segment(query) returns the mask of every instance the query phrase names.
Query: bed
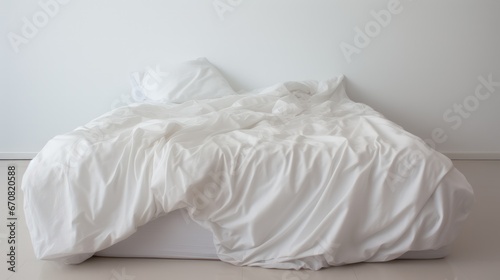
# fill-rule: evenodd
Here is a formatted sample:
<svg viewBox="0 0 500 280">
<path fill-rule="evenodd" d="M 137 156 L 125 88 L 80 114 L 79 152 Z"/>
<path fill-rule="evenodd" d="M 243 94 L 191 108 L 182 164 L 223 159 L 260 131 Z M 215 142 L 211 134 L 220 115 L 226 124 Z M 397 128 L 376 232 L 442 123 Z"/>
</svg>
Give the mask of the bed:
<svg viewBox="0 0 500 280">
<path fill-rule="evenodd" d="M 449 159 L 368 106 L 348 99 L 342 75 L 323 81 L 292 81 L 248 92 L 235 93 L 215 67 L 203 58 L 187 62 L 167 72 L 150 70 L 132 75 L 134 104 L 116 109 L 66 134 L 54 137 L 30 163 L 23 179 L 26 220 L 37 258 L 77 264 L 92 256 L 218 259 L 236 265 L 288 269 L 313 269 L 359 262 L 378 262 L 401 258 L 435 258 L 444 256 L 470 211 L 474 193 L 464 176 L 454 168 Z"/>
</svg>

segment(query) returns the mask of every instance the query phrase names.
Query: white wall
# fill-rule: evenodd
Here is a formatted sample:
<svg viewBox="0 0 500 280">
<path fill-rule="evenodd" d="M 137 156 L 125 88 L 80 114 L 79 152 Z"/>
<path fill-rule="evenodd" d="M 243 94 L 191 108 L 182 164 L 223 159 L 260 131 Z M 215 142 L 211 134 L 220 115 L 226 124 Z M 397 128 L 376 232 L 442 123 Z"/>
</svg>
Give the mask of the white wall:
<svg viewBox="0 0 500 280">
<path fill-rule="evenodd" d="M 463 0 L 419 1 L 397 0 L 172 0 L 168 1 L 152 0 L 135 1 L 129 0 L 85 0 L 0 1 L 0 32 L 4 39 L 0 41 L 0 158 L 24 157 L 22 153 L 37 153 L 51 137 L 68 131 L 108 111 L 129 93 L 128 73 L 158 64 L 169 65 L 185 60 L 205 56 L 222 70 L 237 90 L 264 86 L 287 80 L 322 79 L 341 73 L 347 75 L 350 98 L 368 104 L 421 138 L 430 138 L 432 133 L 437 133 L 438 150 L 455 154 L 500 155 L 500 86 L 494 86 L 491 94 L 480 87 L 477 97 L 473 94 L 480 84 L 478 76 L 500 81 L 500 15 L 500 2 L 492 0 L 467 1 Z M 389 5 L 393 14 L 386 26 L 376 25 L 371 11 L 387 10 Z M 356 29 L 370 28 L 373 37 L 365 47 Z M 235 5 L 219 17 L 213 3 L 226 3 Z M 357 52 L 347 57 L 340 48 L 348 44 Z M 25 19 L 40 26 L 37 31 L 26 28 Z M 40 3 L 57 3 L 46 9 L 52 14 L 47 16 Z M 463 113 L 456 106 L 466 101 Z M 13 35 L 19 51 L 11 41 Z"/>
</svg>

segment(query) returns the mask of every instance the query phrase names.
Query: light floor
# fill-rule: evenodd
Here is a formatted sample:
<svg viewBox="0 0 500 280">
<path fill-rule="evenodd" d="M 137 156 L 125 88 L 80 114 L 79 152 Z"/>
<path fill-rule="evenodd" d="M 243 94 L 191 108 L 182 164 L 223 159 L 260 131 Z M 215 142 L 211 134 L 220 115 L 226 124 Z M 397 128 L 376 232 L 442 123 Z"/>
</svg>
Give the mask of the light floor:
<svg viewBox="0 0 500 280">
<path fill-rule="evenodd" d="M 7 256 L 8 243 L 7 212 L 7 166 L 14 164 L 18 171 L 17 180 L 21 179 L 22 172 L 26 167 L 29 161 L 0 161 L 0 254 L 0 279 L 20 279 L 24 280 L 39 279 L 61 280 L 72 279 L 97 280 L 101 279 L 110 280 L 173 279 L 179 280 L 184 279 L 250 279 L 311 280 L 318 279 L 381 280 L 402 279 L 406 280 L 419 279 L 458 280 L 500 280 L 500 161 L 455 161 L 455 166 L 462 171 L 474 188 L 476 196 L 476 202 L 473 211 L 455 244 L 449 257 L 438 260 L 428 260 L 396 261 L 385 263 L 366 263 L 330 268 L 319 271 L 289 271 L 243 267 L 237 267 L 217 261 L 174 260 L 160 259 L 135 259 L 93 258 L 79 265 L 62 265 L 48 261 L 39 261 L 34 258 L 28 233 L 23 219 L 22 208 L 22 193 L 19 186 L 16 193 L 16 213 L 19 218 L 16 239 L 18 245 L 16 269 L 15 273 L 8 271 Z"/>
</svg>

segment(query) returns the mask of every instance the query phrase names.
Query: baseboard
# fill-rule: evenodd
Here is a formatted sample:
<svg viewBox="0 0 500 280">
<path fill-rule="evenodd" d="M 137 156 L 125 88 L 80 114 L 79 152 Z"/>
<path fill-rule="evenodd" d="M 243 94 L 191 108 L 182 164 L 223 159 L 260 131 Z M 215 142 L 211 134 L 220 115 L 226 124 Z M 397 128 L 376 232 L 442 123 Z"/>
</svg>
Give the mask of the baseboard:
<svg viewBox="0 0 500 280">
<path fill-rule="evenodd" d="M 446 152 L 440 151 L 446 156 L 453 160 L 500 160 L 500 152 L 494 152 L 490 153 L 486 152 Z M 0 153 L 0 160 L 28 160 L 32 159 L 37 155 L 36 151 L 31 153 Z"/>
<path fill-rule="evenodd" d="M 449 152 L 445 152 L 441 151 L 441 153 L 442 153 L 448 157 L 453 160 L 500 160 L 500 153 L 498 152 Z"/>
<path fill-rule="evenodd" d="M 4 153 L 0 152 L 0 160 L 30 160 L 34 158 L 37 154 L 36 152 L 28 153 Z"/>
</svg>

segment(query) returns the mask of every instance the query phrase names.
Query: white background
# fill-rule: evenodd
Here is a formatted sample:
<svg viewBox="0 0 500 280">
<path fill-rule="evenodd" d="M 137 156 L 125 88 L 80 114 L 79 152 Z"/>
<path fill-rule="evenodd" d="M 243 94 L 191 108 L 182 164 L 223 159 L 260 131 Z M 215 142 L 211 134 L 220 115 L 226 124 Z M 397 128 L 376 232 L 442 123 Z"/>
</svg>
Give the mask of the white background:
<svg viewBox="0 0 500 280">
<path fill-rule="evenodd" d="M 234 6 L 222 14 L 214 9 L 214 0 L 138 0 L 74 0 L 52 7 L 53 15 L 44 23 L 42 3 L 56 0 L 28 1 L 1 0 L 0 5 L 0 82 L 0 158 L 28 157 L 39 151 L 51 137 L 69 131 L 112 109 L 130 92 L 129 73 L 159 64 L 166 67 L 185 60 L 206 57 L 221 70 L 236 90 L 256 88 L 288 80 L 323 79 L 342 73 L 346 75 L 348 93 L 353 100 L 368 104 L 409 131 L 423 138 L 430 138 L 433 131 L 439 128 L 446 140 L 437 145 L 437 149 L 455 156 L 500 157 L 500 87 L 485 100 L 468 104 L 473 110 L 463 117 L 453 111 L 450 115 L 463 121 L 456 129 L 451 128 L 456 122 L 445 121 L 442 114 L 467 100 L 473 102 L 479 76 L 487 77 L 491 74 L 494 81 L 500 82 L 500 2 L 492 0 L 469 1 L 463 0 L 418 1 L 402 0 L 387 26 L 373 29 L 370 43 L 351 56 L 350 64 L 340 47 L 342 42 L 355 46 L 356 28 L 363 29 L 376 21 L 370 12 L 385 9 L 396 0 L 216 0 Z M 26 18 L 31 24 L 37 20 L 41 27 L 15 49 L 9 38 L 13 33 L 22 36 Z"/>
</svg>

